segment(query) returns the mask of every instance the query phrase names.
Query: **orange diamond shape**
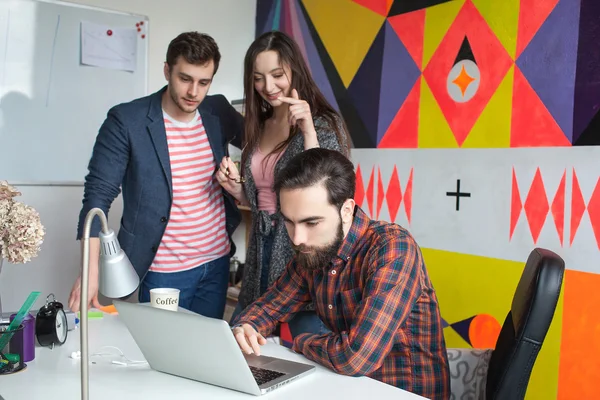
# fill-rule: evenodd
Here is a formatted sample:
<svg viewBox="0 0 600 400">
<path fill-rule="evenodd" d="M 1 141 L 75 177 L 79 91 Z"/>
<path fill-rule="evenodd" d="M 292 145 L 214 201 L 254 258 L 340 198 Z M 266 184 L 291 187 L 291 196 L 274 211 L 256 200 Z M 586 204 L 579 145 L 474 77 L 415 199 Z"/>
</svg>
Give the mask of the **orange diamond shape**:
<svg viewBox="0 0 600 400">
<path fill-rule="evenodd" d="M 509 69 L 513 61 L 503 46 L 473 4 L 471 0 L 467 0 L 424 70 L 423 75 L 448 123 L 460 147 L 484 109 Z M 448 76 L 457 59 L 458 53 L 466 35 L 472 50 L 475 61 L 480 73 L 480 85 L 474 97 L 465 103 L 457 103 L 448 95 L 447 82 Z"/>
<path fill-rule="evenodd" d="M 594 190 L 587 207 L 590 220 L 594 233 L 599 250 L 600 248 L 600 179 L 598 179 Z"/>
<path fill-rule="evenodd" d="M 400 182 L 396 166 L 394 166 L 392 173 L 388 186 L 386 197 L 391 222 L 395 222 L 400 205 L 402 201 L 402 193 L 400 185 Z"/>
<path fill-rule="evenodd" d="M 356 204 L 361 208 L 365 197 L 365 190 L 360 165 L 361 164 L 357 165 L 356 173 L 355 196 L 354 196 Z"/>
<path fill-rule="evenodd" d="M 546 190 L 541 175 L 539 167 L 536 171 L 535 175 L 524 205 L 525 212 L 534 242 L 536 244 L 544 224 L 550 208 L 546 194 Z"/>
</svg>

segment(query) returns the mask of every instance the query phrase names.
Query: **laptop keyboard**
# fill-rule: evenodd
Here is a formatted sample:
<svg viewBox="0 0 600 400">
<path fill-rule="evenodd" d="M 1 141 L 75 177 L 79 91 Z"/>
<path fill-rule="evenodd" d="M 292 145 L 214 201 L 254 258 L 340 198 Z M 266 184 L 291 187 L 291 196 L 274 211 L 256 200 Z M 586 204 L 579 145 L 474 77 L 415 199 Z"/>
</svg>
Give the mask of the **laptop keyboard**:
<svg viewBox="0 0 600 400">
<path fill-rule="evenodd" d="M 250 369 L 256 381 L 259 386 L 263 384 L 285 375 L 286 374 L 275 371 L 251 366 L 250 365 Z"/>
</svg>

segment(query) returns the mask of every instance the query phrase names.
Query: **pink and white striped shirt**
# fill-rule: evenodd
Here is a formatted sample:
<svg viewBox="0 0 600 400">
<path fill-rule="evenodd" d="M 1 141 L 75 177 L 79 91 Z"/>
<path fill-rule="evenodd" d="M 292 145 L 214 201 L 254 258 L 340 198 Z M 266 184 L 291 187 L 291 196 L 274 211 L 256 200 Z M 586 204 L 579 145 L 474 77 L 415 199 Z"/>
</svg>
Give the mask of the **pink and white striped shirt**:
<svg viewBox="0 0 600 400">
<path fill-rule="evenodd" d="M 169 221 L 150 269 L 156 272 L 177 272 L 188 270 L 226 255 L 230 250 L 230 243 L 227 235 L 224 202 L 221 188 L 214 175 L 216 166 L 212 150 L 199 113 L 190 123 L 176 121 L 163 111 L 171 168 L 173 191 L 173 199 Z"/>
</svg>

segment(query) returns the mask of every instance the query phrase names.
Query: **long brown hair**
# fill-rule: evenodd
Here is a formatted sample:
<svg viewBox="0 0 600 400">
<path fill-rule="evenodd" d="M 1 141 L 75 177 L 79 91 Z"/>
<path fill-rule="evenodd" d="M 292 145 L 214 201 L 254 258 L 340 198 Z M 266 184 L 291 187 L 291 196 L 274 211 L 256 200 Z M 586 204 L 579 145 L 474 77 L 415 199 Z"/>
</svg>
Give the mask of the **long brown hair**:
<svg viewBox="0 0 600 400">
<path fill-rule="evenodd" d="M 257 56 L 262 52 L 272 50 L 278 54 L 280 64 L 289 66 L 292 75 L 291 88 L 296 89 L 301 99 L 309 104 L 313 117 L 322 117 L 334 131 L 341 146 L 343 154 L 348 158 L 350 153 L 350 138 L 345 123 L 341 117 L 326 100 L 311 75 L 305 60 L 296 42 L 282 31 L 270 31 L 259 36 L 251 45 L 247 51 L 244 61 L 244 99 L 245 129 L 242 156 L 242 167 L 249 155 L 258 144 L 263 126 L 265 121 L 273 115 L 273 107 L 256 92 L 254 85 L 254 67 Z M 299 130 L 295 127 L 291 127 L 288 139 L 279 144 L 275 148 L 266 158 L 283 150 Z"/>
</svg>

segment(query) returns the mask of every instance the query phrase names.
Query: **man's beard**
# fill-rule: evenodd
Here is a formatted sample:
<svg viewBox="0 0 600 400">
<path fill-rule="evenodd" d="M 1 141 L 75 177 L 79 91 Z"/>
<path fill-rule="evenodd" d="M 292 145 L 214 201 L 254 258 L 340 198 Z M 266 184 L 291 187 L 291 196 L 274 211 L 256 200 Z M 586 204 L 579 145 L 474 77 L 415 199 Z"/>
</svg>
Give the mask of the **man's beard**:
<svg viewBox="0 0 600 400">
<path fill-rule="evenodd" d="M 344 238 L 341 220 L 340 220 L 336 237 L 330 244 L 323 246 L 307 246 L 303 245 L 297 246 L 293 246 L 295 253 L 297 263 L 304 269 L 311 271 L 322 269 L 328 266 L 330 262 L 336 255 Z"/>
</svg>

